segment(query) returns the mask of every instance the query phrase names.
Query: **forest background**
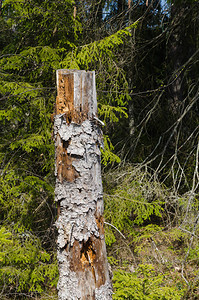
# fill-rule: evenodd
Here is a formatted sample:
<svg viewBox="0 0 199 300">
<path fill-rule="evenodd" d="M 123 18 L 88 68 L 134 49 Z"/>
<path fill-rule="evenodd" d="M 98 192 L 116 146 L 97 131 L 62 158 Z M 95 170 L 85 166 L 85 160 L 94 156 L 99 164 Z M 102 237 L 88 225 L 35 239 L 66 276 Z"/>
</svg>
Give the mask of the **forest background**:
<svg viewBox="0 0 199 300">
<path fill-rule="evenodd" d="M 199 242 L 199 175 L 198 171 L 199 141 L 199 3 L 193 0 L 174 0 L 170 2 L 117 0 L 82 1 L 62 0 L 2 0 L 0 4 L 0 112 L 1 126 L 0 161 L 1 165 L 0 192 L 0 266 L 1 299 L 57 299 L 56 290 L 58 275 L 56 259 L 56 206 L 54 202 L 54 147 L 51 116 L 54 110 L 56 92 L 55 73 L 57 68 L 95 70 L 96 74 L 99 118 L 104 122 L 104 148 L 102 152 L 103 182 L 104 187 L 106 239 L 109 262 L 113 272 L 114 299 L 199 299 Z"/>
</svg>

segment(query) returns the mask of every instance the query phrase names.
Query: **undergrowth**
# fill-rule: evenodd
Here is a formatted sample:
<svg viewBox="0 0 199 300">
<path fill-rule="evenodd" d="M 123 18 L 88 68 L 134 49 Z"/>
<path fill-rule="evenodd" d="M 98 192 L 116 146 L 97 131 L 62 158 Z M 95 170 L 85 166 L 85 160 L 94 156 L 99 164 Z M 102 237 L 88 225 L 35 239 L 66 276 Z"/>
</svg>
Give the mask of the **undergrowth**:
<svg viewBox="0 0 199 300">
<path fill-rule="evenodd" d="M 153 178 L 153 173 L 145 168 L 135 167 L 129 165 L 112 170 L 105 174 L 104 179 L 105 210 L 106 228 L 106 239 L 108 251 L 108 258 L 113 270 L 113 282 L 114 292 L 113 299 L 198 299 L 199 295 L 198 282 L 199 284 L 198 260 L 199 250 L 197 242 L 198 225 L 194 223 L 196 213 L 194 209 L 196 198 L 192 203 L 188 212 L 187 209 L 188 194 L 182 195 L 176 195 L 157 180 Z M 187 215 L 185 219 L 186 211 Z"/>
</svg>

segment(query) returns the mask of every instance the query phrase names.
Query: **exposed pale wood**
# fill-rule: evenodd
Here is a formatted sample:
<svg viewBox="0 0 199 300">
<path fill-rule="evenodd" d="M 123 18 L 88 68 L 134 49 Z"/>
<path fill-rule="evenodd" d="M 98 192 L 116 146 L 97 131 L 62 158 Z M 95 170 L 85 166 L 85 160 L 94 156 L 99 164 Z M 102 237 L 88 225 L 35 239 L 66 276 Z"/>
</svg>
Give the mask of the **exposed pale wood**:
<svg viewBox="0 0 199 300">
<path fill-rule="evenodd" d="M 60 275 L 58 285 L 58 295 L 60 300 L 85 299 L 107 300 L 112 299 L 112 289 L 109 274 L 104 236 L 103 207 L 102 182 L 101 177 L 100 152 L 99 148 L 102 143 L 102 133 L 97 121 L 97 105 L 95 85 L 95 73 L 82 71 L 70 70 L 57 70 L 57 85 L 56 114 L 54 118 L 54 133 L 56 149 L 56 155 L 55 170 L 56 178 L 55 199 L 58 203 L 59 216 L 56 223 L 58 230 L 58 256 L 59 271 Z"/>
</svg>

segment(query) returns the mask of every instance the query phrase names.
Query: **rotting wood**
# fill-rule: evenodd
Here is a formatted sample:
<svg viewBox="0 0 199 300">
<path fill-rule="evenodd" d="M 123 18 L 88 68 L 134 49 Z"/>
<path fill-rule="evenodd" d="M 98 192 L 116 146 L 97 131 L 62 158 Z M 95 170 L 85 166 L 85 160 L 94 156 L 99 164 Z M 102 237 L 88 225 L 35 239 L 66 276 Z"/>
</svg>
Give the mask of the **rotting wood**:
<svg viewBox="0 0 199 300">
<path fill-rule="evenodd" d="M 58 230 L 58 239 L 57 243 L 58 249 L 59 278 L 58 287 L 58 296 L 60 300 L 74 300 L 81 299 L 108 300 L 112 299 L 112 289 L 107 260 L 104 236 L 103 202 L 100 157 L 100 145 L 102 145 L 102 132 L 97 121 L 97 104 L 95 86 L 95 73 L 75 70 L 57 70 L 57 89 L 58 93 L 56 101 L 56 113 L 54 119 L 54 134 L 56 150 L 55 172 L 56 178 L 55 199 L 58 203 L 58 219 L 56 223 Z"/>
</svg>

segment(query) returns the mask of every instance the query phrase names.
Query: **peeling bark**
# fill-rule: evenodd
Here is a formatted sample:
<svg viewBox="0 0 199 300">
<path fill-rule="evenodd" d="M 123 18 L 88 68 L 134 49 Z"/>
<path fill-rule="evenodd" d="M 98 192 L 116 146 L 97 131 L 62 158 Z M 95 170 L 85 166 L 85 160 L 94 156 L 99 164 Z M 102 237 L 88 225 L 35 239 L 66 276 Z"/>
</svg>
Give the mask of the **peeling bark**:
<svg viewBox="0 0 199 300">
<path fill-rule="evenodd" d="M 59 271 L 58 294 L 60 300 L 94 299 L 99 300 L 107 300 L 112 299 L 112 288 L 109 274 L 104 236 L 103 219 L 103 201 L 100 156 L 100 145 L 102 145 L 102 132 L 97 123 L 95 117 L 97 117 L 97 104 L 95 88 L 95 73 L 82 71 L 70 70 L 57 70 L 57 82 L 58 94 L 56 102 L 56 114 L 54 118 L 54 132 L 56 151 L 55 173 L 56 177 L 55 199 L 58 203 L 58 219 L 56 223 L 58 230 L 58 238 L 57 242 Z"/>
</svg>

